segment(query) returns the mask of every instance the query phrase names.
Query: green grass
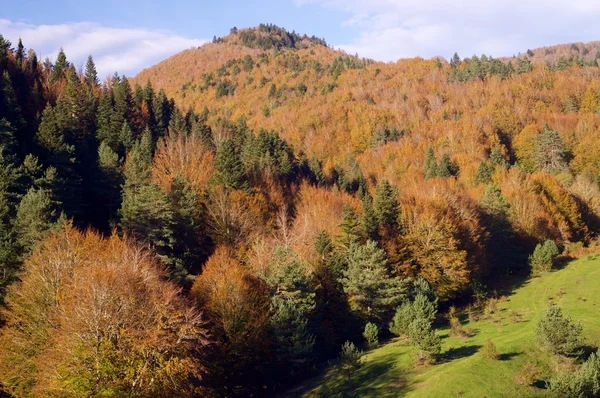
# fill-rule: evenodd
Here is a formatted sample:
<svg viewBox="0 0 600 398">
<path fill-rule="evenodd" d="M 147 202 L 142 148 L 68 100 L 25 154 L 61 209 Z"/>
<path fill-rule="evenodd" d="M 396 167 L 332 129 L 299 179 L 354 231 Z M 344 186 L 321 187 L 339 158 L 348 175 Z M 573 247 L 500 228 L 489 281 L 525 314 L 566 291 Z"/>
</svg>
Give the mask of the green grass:
<svg viewBox="0 0 600 398">
<path fill-rule="evenodd" d="M 566 314 L 583 324 L 585 346 L 596 347 L 600 345 L 600 255 L 590 255 L 567 263 L 562 268 L 524 282 L 498 304 L 498 312 L 490 318 L 473 322 L 463 319 L 463 328 L 473 328 L 475 334 L 463 341 L 449 336 L 449 329 L 442 327 L 437 331 L 442 339 L 443 349 L 438 362 L 433 365 L 415 366 L 411 358 L 412 348 L 398 338 L 363 355 L 363 366 L 348 380 L 334 364 L 317 377 L 290 391 L 286 396 L 325 397 L 341 396 L 348 397 L 395 397 L 399 396 L 422 397 L 529 397 L 548 396 L 549 392 L 543 388 L 545 380 L 551 376 L 556 359 L 549 357 L 537 348 L 534 335 L 534 327 L 546 307 L 552 302 L 558 303 Z M 540 370 L 539 381 L 533 386 L 524 386 L 517 383 L 515 377 L 527 363 L 533 363 Z M 478 351 L 488 337 L 494 342 L 501 357 L 498 361 L 485 359 Z M 511 312 L 520 314 L 522 320 L 516 322 Z"/>
</svg>

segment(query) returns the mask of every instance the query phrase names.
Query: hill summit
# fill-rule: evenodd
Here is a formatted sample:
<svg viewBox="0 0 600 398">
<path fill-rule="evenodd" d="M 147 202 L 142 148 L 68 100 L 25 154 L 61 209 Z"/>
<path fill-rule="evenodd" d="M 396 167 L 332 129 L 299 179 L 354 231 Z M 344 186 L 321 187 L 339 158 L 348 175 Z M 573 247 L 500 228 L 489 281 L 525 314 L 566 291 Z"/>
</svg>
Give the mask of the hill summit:
<svg viewBox="0 0 600 398">
<path fill-rule="evenodd" d="M 230 31 L 230 35 L 224 38 L 213 37 L 213 43 L 224 43 L 241 45 L 255 49 L 269 50 L 273 49 L 277 50 L 286 49 L 299 49 L 308 48 L 315 45 L 327 46 L 326 40 L 313 36 L 310 37 L 305 34 L 299 36 L 295 31 L 289 32 L 286 29 L 273 24 L 261 24 L 257 27 L 240 29 L 233 27 Z"/>
</svg>

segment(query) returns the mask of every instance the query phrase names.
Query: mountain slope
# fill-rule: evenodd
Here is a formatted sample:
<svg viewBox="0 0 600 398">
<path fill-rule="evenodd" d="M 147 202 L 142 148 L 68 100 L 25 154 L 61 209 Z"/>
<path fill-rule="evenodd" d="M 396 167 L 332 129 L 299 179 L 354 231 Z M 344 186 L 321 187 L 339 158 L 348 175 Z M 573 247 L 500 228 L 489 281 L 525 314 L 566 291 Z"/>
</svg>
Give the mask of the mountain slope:
<svg viewBox="0 0 600 398">
<path fill-rule="evenodd" d="M 365 354 L 363 367 L 348 382 L 335 366 L 321 376 L 290 392 L 286 396 L 327 397 L 339 396 L 352 397 L 448 397 L 452 396 L 471 397 L 527 397 L 548 396 L 548 391 L 539 387 L 552 376 L 552 370 L 556 365 L 555 360 L 539 350 L 535 343 L 534 328 L 545 308 L 551 303 L 559 304 L 565 313 L 582 322 L 586 345 L 597 347 L 600 343 L 600 304 L 597 299 L 600 289 L 595 281 L 600 277 L 600 255 L 590 255 L 567 264 L 564 268 L 527 281 L 499 303 L 497 311 L 488 318 L 472 322 L 464 321 L 463 328 L 473 328 L 474 335 L 464 340 L 449 337 L 449 328 L 439 328 L 438 333 L 443 340 L 443 349 L 440 363 L 430 366 L 413 366 L 411 359 L 411 348 L 398 339 Z M 496 344 L 501 360 L 492 361 L 485 359 L 478 351 L 488 338 Z M 520 384 L 519 377 L 525 366 L 537 368 L 537 387 Z"/>
</svg>

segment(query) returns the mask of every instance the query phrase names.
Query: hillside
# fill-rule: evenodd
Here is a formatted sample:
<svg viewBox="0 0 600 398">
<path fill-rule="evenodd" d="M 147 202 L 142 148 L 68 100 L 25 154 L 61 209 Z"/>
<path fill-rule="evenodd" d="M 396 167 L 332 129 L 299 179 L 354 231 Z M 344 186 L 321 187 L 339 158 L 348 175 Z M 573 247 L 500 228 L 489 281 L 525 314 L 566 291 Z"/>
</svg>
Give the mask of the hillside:
<svg viewBox="0 0 600 398">
<path fill-rule="evenodd" d="M 560 362 L 541 351 L 535 343 L 534 328 L 545 308 L 551 303 L 557 303 L 563 308 L 564 312 L 583 325 L 585 344 L 596 347 L 600 344 L 600 303 L 598 299 L 600 291 L 597 281 L 600 276 L 600 255 L 595 254 L 568 262 L 563 268 L 525 282 L 513 291 L 501 297 L 496 311 L 486 319 L 469 322 L 465 313 L 462 328 L 472 328 L 474 335 L 463 340 L 450 336 L 448 326 L 437 329 L 443 343 L 440 363 L 429 366 L 414 366 L 411 359 L 411 348 L 401 340 L 395 340 L 365 354 L 363 367 L 348 381 L 335 366 L 326 371 L 323 375 L 288 393 L 287 397 L 396 397 L 400 396 L 415 397 L 542 397 L 552 395 L 544 388 L 544 382 L 549 380 Z M 486 339 L 491 339 L 496 345 L 501 359 L 493 361 L 483 358 L 479 351 Z M 535 385 L 527 385 L 522 382 L 523 369 L 527 367 L 538 369 L 532 373 Z"/>
<path fill-rule="evenodd" d="M 553 65 L 566 64 L 571 61 L 582 63 L 586 62 L 597 66 L 597 60 L 600 59 L 600 41 L 593 41 L 586 43 L 580 42 L 549 46 L 545 46 L 540 48 L 530 49 L 523 53 L 518 54 L 512 57 L 506 57 L 501 59 L 508 61 L 516 61 L 516 59 L 525 57 L 535 64 L 544 64 L 548 63 Z"/>
<path fill-rule="evenodd" d="M 485 371 L 475 352 L 485 336 L 493 336 L 504 358 L 492 367 L 507 393 L 514 391 L 510 381 L 529 351 L 531 323 L 539 313 L 522 302 L 565 285 L 560 302 L 575 315 L 587 319 L 593 299 L 578 291 L 596 272 L 592 265 L 582 265 L 581 284 L 567 277 L 572 267 L 547 275 L 560 257 L 593 250 L 600 245 L 600 70 L 589 63 L 536 64 L 522 58 L 512 63 L 485 56 L 446 61 L 414 58 L 387 65 L 334 51 L 321 39 L 289 32 L 272 24 L 250 29 L 233 29 L 230 35 L 182 53 L 131 79 L 117 75 L 100 83 L 92 56 L 80 72 L 61 49 L 55 63 L 39 61 L 35 52 L 0 38 L 0 387 L 12 396 L 273 396 L 309 378 L 340 355 L 356 364 L 356 344 L 405 335 L 418 352 L 397 341 L 369 354 L 373 360 L 356 391 L 377 394 L 384 383 L 436 396 L 446 387 L 483 388 L 469 373 L 472 365 Z M 435 314 L 456 305 L 461 312 L 471 305 L 483 310 L 486 319 L 473 322 L 465 343 L 447 338 L 443 320 Z M 562 375 L 569 380 L 583 372 L 595 395 L 600 361 L 581 366 L 572 363 Z M 531 281 L 512 299 L 495 301 L 496 291 L 508 290 L 515 279 Z M 408 369 L 411 358 L 416 364 L 399 376 L 385 367 L 396 364 Z M 589 350 L 596 350 L 593 323 L 587 329 Z M 443 360 L 430 368 L 418 365 L 438 358 Z"/>
</svg>

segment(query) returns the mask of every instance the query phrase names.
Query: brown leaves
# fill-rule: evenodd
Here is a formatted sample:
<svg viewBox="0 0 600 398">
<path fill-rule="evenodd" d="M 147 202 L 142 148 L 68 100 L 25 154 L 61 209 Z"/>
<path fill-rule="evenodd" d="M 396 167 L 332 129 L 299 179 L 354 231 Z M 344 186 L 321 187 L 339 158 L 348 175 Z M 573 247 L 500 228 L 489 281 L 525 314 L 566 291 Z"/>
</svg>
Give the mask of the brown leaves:
<svg viewBox="0 0 600 398">
<path fill-rule="evenodd" d="M 112 391 L 117 394 L 142 395 L 194 394 L 198 387 L 193 381 L 201 377 L 202 369 L 198 354 L 207 341 L 200 313 L 180 297 L 178 288 L 165 280 L 166 274 L 157 268 L 155 261 L 147 251 L 133 246 L 116 235 L 106 239 L 94 232 L 82 233 L 67 224 L 60 234 L 50 236 L 26 261 L 21 283 L 13 286 L 7 299 L 10 308 L 6 313 L 7 324 L 0 338 L 0 376 L 17 396 L 32 393 L 43 395 L 99 395 Z"/>
<path fill-rule="evenodd" d="M 160 187 L 166 191 L 170 192 L 173 180 L 178 174 L 187 180 L 195 191 L 200 194 L 205 190 L 212 175 L 214 155 L 201 144 L 200 140 L 193 136 L 186 136 L 180 135 L 176 136 L 170 135 L 158 142 L 152 167 L 152 180 Z"/>
</svg>

